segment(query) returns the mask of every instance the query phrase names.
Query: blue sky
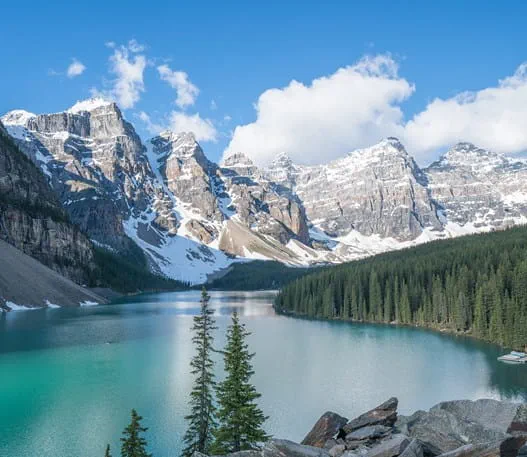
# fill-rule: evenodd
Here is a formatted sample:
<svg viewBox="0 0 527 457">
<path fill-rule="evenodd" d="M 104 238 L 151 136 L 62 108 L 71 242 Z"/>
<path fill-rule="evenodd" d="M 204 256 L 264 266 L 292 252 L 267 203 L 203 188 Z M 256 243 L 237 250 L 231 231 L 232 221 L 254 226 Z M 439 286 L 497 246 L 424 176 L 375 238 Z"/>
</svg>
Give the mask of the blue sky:
<svg viewBox="0 0 527 457">
<path fill-rule="evenodd" d="M 330 159 L 356 147 L 363 147 L 388 134 L 402 136 L 411 153 L 425 163 L 456 140 L 472 141 L 503 152 L 520 153 L 527 148 L 527 107 L 523 110 L 525 73 L 519 66 L 527 60 L 526 31 L 527 3 L 518 1 L 500 2 L 481 1 L 403 2 L 205 2 L 50 2 L 24 1 L 1 6 L 2 90 L 0 113 L 19 107 L 37 113 L 61 111 L 96 90 L 112 96 L 119 75 L 111 72 L 111 56 L 121 50 L 130 61 L 141 55 L 146 61 L 141 76 L 144 90 L 124 113 L 144 138 L 160 127 L 174 126 L 172 113 L 179 113 L 179 122 L 196 115 L 214 130 L 202 134 L 203 147 L 211 159 L 219 159 L 225 149 L 241 149 L 262 162 L 283 149 L 299 161 L 312 162 Z M 167 65 L 170 72 L 185 72 L 190 83 L 199 90 L 184 107 L 176 106 L 177 90 L 161 77 L 161 65 Z M 76 58 L 86 69 L 76 77 L 67 77 L 66 70 Z M 315 94 L 311 81 L 326 77 L 328 87 Z M 261 119 L 254 110 L 260 96 L 273 87 L 281 90 L 260 100 Z M 340 82 L 330 76 L 347 67 L 352 76 Z M 145 48 L 134 53 L 128 44 L 134 40 Z M 354 77 L 359 72 L 365 87 L 359 90 Z M 369 83 L 386 79 L 386 87 L 379 89 Z M 491 134 L 489 128 L 498 124 L 504 126 Z M 468 101 L 458 94 L 471 90 Z M 305 87 L 289 87 L 292 79 Z M 356 65 L 370 55 L 367 65 Z M 505 88 L 498 82 L 510 77 Z M 150 127 L 143 121 L 146 114 L 150 118 Z M 371 89 L 371 97 L 360 97 Z M 360 105 L 372 106 L 368 113 Z M 436 98 L 443 102 L 430 107 Z M 373 97 L 381 91 L 382 100 Z M 519 102 L 511 109 L 511 100 Z"/>
</svg>

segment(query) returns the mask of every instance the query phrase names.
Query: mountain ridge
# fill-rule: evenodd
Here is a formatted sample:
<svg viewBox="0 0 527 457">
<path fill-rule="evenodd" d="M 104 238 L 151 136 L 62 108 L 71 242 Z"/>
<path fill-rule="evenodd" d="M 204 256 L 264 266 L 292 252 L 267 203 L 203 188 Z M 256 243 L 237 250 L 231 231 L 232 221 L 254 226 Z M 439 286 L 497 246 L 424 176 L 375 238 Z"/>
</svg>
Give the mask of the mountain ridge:
<svg viewBox="0 0 527 457">
<path fill-rule="evenodd" d="M 370 147 L 356 150 L 326 164 L 297 165 L 283 151 L 266 167 L 257 167 L 243 151 L 227 157 L 219 164 L 209 160 L 192 133 L 163 132 L 143 142 L 115 103 L 100 98 L 77 102 L 72 108 L 59 113 L 37 115 L 21 110 L 11 111 L 2 117 L 10 134 L 20 147 L 45 174 L 69 215 L 96 244 L 104 248 L 126 253 L 134 243 L 144 251 L 152 271 L 177 279 L 198 283 L 235 262 L 253 259 L 274 259 L 292 265 L 339 263 L 432 240 L 503 228 L 527 221 L 527 185 L 522 185 L 527 173 L 527 163 L 484 150 L 468 143 L 459 143 L 428 167 L 421 168 L 397 138 L 389 137 Z"/>
</svg>

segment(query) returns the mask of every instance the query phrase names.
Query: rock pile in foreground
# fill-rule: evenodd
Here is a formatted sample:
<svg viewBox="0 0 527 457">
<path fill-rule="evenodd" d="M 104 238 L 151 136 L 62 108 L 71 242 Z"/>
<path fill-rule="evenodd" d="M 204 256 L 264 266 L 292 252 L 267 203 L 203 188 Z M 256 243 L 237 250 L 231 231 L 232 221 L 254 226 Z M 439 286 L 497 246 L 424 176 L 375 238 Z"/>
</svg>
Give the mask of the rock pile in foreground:
<svg viewBox="0 0 527 457">
<path fill-rule="evenodd" d="M 398 399 L 392 398 L 375 408 L 351 420 L 332 412 L 325 412 L 300 444 L 285 440 L 272 439 L 260 450 L 246 451 L 230 454 L 231 457 L 437 457 L 527 457 L 527 404 L 520 404 L 487 399 L 472 401 L 466 400 L 443 402 L 426 411 L 418 411 L 410 416 L 397 415 Z"/>
</svg>

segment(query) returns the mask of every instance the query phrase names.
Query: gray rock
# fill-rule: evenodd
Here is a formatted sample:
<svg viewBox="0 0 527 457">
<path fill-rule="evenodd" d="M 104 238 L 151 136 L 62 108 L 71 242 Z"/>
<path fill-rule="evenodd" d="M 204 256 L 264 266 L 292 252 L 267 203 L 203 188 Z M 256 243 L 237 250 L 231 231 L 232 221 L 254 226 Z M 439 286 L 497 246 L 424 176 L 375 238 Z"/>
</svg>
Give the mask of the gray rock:
<svg viewBox="0 0 527 457">
<path fill-rule="evenodd" d="M 527 457 L 527 445 L 523 445 L 519 450 L 517 457 Z"/>
<path fill-rule="evenodd" d="M 319 447 L 323 447 L 328 440 L 336 436 L 340 429 L 347 423 L 348 419 L 345 418 L 333 412 L 327 411 L 317 421 L 311 430 L 302 441 L 301 444 Z"/>
<path fill-rule="evenodd" d="M 44 175 L 17 147 L 0 121 L 0 240 L 3 240 L 57 272 L 79 284 L 87 283 L 95 266 L 93 248 L 88 238 L 75 227 L 68 218 L 57 197 L 50 187 Z"/>
<path fill-rule="evenodd" d="M 345 439 L 348 441 L 375 439 L 385 436 L 391 432 L 392 428 L 381 425 L 374 425 L 372 426 L 366 426 L 352 432 L 346 435 Z"/>
<path fill-rule="evenodd" d="M 481 399 L 476 401 L 464 400 L 443 402 L 433 407 L 430 411 L 442 410 L 446 411 L 463 420 L 479 424 L 486 428 L 499 431 L 504 433 L 508 432 L 516 418 L 520 405 L 516 403 L 512 403 L 490 399 Z M 517 419 L 519 423 L 522 419 Z"/>
<path fill-rule="evenodd" d="M 400 455 L 406 449 L 410 442 L 407 436 L 400 434 L 398 434 L 386 440 L 381 442 L 370 449 L 365 455 L 367 457 L 395 457 Z"/>
<path fill-rule="evenodd" d="M 400 455 L 399 457 L 423 457 L 423 449 L 421 445 L 418 440 L 413 439 L 408 445 L 405 449 Z"/>
<path fill-rule="evenodd" d="M 329 457 L 329 454 L 323 449 L 316 447 L 298 444 L 288 440 L 274 439 L 266 443 L 261 451 L 261 457 Z"/>
<path fill-rule="evenodd" d="M 342 428 L 341 435 L 346 436 L 356 430 L 366 426 L 382 425 L 389 427 L 393 426 L 397 419 L 397 410 L 398 400 L 394 396 L 382 404 L 371 410 L 352 420 L 343 427 Z"/>
<path fill-rule="evenodd" d="M 331 457 L 339 457 L 343 454 L 346 449 L 346 446 L 343 444 L 337 444 L 331 448 L 328 452 Z"/>
<path fill-rule="evenodd" d="M 464 401 L 446 402 L 433 407 L 429 412 L 419 411 L 408 417 L 401 416 L 396 423 L 396 428 L 411 437 L 417 439 L 421 442 L 426 453 L 437 455 L 449 452 L 468 444 L 476 445 L 506 441 L 509 436 L 506 432 L 518 406 L 509 403 L 490 400 L 483 400 L 478 402 Z M 495 415 L 495 421 L 492 420 L 492 415 Z"/>
<path fill-rule="evenodd" d="M 518 408 L 516 414 L 513 419 L 508 429 L 509 432 L 527 432 L 527 404 L 521 404 Z"/>
</svg>

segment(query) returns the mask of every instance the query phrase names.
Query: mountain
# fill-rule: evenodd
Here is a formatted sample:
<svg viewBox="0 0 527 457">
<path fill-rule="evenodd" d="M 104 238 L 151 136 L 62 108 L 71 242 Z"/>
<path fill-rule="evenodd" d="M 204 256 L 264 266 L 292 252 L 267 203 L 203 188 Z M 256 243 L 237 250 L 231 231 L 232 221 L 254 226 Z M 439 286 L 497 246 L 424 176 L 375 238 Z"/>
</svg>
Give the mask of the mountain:
<svg viewBox="0 0 527 457">
<path fill-rule="evenodd" d="M 91 243 L 77 227 L 73 225 L 40 170 L 15 145 L 0 121 L 0 239 L 10 244 L 66 277 L 78 283 L 87 283 L 96 267 Z"/>
<path fill-rule="evenodd" d="M 476 147 L 469 143 L 459 143 L 425 170 L 430 182 L 429 187 L 433 198 L 444 208 L 443 217 L 446 221 L 446 226 L 452 225 L 454 230 L 460 230 L 465 233 L 503 228 L 516 224 L 523 224 L 527 222 L 527 161 L 512 158 Z"/>
<path fill-rule="evenodd" d="M 427 168 L 421 168 L 397 138 L 388 138 L 371 147 L 354 151 L 330 163 L 312 166 L 295 164 L 284 152 L 266 167 L 258 167 L 242 152 L 231 155 L 218 164 L 210 161 L 192 134 L 166 131 L 143 142 L 114 102 L 96 98 L 79 102 L 65 112 L 39 115 L 19 110 L 9 112 L 1 118 L 17 144 L 47 177 L 50 186 L 73 222 L 100 248 L 145 264 L 150 270 L 172 278 L 198 283 L 215 277 L 234 263 L 252 259 L 275 260 L 294 266 L 342 262 L 443 238 L 506 227 L 525 221 L 527 191 L 524 186 L 527 163 L 487 151 L 461 142 Z"/>
<path fill-rule="evenodd" d="M 309 243 L 306 218 L 301 204 L 287 192 L 282 193 L 272 182 L 268 182 L 252 164 L 243 163 L 245 159 L 236 156 L 220 166 L 209 161 L 191 134 L 165 132 L 143 144 L 130 123 L 126 121 L 116 103 L 96 98 L 80 102 L 64 112 L 38 115 L 18 110 L 6 114 L 1 118 L 16 143 L 48 177 L 49 183 L 73 222 L 100 247 L 128 256 L 137 255 L 136 246 L 140 247 L 152 270 L 172 278 L 193 282 L 204 282 L 214 272 L 230 265 L 236 256 L 247 258 L 274 258 L 293 264 L 306 264 L 302 256 L 313 257 L 312 250 L 303 243 Z"/>
</svg>

